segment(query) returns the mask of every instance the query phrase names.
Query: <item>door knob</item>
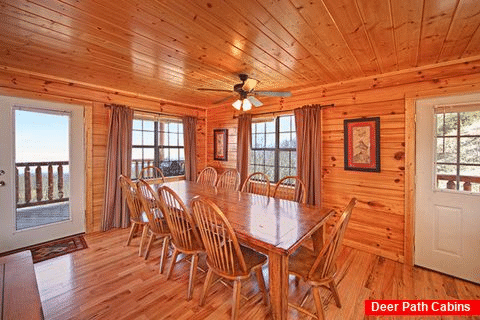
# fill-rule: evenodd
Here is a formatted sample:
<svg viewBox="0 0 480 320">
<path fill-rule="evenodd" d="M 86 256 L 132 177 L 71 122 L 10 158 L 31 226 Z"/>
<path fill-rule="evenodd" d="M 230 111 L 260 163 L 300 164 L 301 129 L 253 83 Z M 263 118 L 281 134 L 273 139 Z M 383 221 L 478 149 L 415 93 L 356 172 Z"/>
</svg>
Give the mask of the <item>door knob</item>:
<svg viewBox="0 0 480 320">
<path fill-rule="evenodd" d="M 4 175 L 5 173 L 5 171 L 4 170 L 0 170 L 0 175 Z"/>
<path fill-rule="evenodd" d="M 0 186 L 5 186 L 6 183 L 4 181 L 0 181 Z"/>
</svg>

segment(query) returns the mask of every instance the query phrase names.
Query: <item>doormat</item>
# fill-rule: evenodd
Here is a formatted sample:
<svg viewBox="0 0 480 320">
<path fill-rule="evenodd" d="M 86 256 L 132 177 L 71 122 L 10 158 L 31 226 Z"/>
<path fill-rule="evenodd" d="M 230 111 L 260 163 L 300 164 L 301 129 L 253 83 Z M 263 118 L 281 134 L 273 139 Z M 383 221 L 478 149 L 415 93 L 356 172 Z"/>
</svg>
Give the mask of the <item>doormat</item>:
<svg viewBox="0 0 480 320">
<path fill-rule="evenodd" d="M 33 263 L 35 263 L 56 257 L 84 249 L 88 248 L 86 241 L 83 234 L 79 234 L 77 235 L 69 236 L 67 237 L 50 241 L 24 248 L 24 250 L 30 250 L 32 254 Z"/>
</svg>

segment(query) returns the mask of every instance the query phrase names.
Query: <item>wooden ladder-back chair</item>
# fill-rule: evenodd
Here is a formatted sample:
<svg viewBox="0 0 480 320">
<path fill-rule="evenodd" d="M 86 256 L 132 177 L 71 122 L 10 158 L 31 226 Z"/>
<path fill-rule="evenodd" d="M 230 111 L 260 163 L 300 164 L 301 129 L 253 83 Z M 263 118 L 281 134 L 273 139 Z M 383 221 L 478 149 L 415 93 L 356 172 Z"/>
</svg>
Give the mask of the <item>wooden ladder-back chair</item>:
<svg viewBox="0 0 480 320">
<path fill-rule="evenodd" d="M 203 241 L 207 255 L 207 260 L 208 270 L 200 300 L 200 306 L 204 305 L 209 288 L 211 284 L 213 273 L 223 278 L 234 281 L 233 292 L 233 302 L 232 319 L 237 319 L 239 311 L 241 284 L 241 280 L 249 278 L 252 271 L 256 272 L 257 279 L 259 287 L 263 294 L 264 303 L 267 304 L 267 295 L 262 270 L 262 266 L 266 263 L 267 257 L 247 247 L 239 245 L 237 238 L 232 227 L 220 209 L 210 200 L 197 196 L 192 201 L 192 211 Z"/>
<path fill-rule="evenodd" d="M 283 199 L 294 201 L 305 204 L 306 202 L 306 187 L 304 183 L 301 179 L 296 176 L 286 176 L 279 181 L 275 186 L 274 190 L 273 197 Z"/>
<path fill-rule="evenodd" d="M 137 189 L 136 185 L 132 181 L 132 180 L 124 175 L 120 175 L 119 180 L 123 195 L 129 209 L 131 226 L 130 232 L 127 240 L 126 245 L 128 246 L 133 238 L 139 226 L 142 227 L 142 234 L 139 247 L 139 256 L 142 256 L 144 242 L 147 236 L 148 230 L 148 219 L 143 209 L 142 203 L 137 195 Z"/>
<path fill-rule="evenodd" d="M 197 179 L 197 183 L 213 186 L 215 186 L 217 178 L 217 172 L 215 168 L 208 166 L 207 165 L 200 173 Z"/>
<path fill-rule="evenodd" d="M 222 173 L 218 179 L 216 186 L 219 188 L 235 191 L 238 191 L 240 183 L 240 176 L 239 172 L 235 169 L 227 169 L 226 171 Z"/>
<path fill-rule="evenodd" d="M 140 171 L 138 179 L 140 179 L 164 183 L 165 182 L 165 178 L 162 170 L 159 168 L 155 166 L 148 166 L 146 167 L 145 167 Z"/>
<path fill-rule="evenodd" d="M 289 306 L 294 308 L 306 314 L 319 319 L 325 319 L 319 288 L 322 286 L 330 289 L 339 308 L 341 307 L 340 299 L 334 278 L 336 271 L 336 260 L 340 251 L 345 231 L 351 216 L 352 211 L 357 201 L 353 197 L 344 210 L 325 242 L 321 250 L 318 254 L 304 247 L 300 246 L 289 258 L 289 273 L 299 277 L 311 286 L 312 291 L 317 313 L 317 316 L 302 307 L 306 301 L 308 294 L 304 297 L 300 305 L 296 305 L 289 303 Z"/>
<path fill-rule="evenodd" d="M 162 186 L 158 191 L 159 196 L 163 209 L 164 214 L 171 233 L 171 243 L 173 244 L 174 250 L 167 273 L 167 280 L 171 275 L 179 253 L 192 256 L 187 295 L 187 300 L 191 300 L 193 292 L 193 288 L 198 264 L 199 254 L 204 251 L 203 244 L 195 224 L 193 218 L 181 199 L 173 190 L 166 186 Z"/>
<path fill-rule="evenodd" d="M 261 172 L 255 172 L 248 176 L 243 185 L 241 191 L 244 192 L 262 195 L 269 196 L 270 194 L 270 182 L 268 176 Z"/>
<path fill-rule="evenodd" d="M 150 238 L 145 253 L 144 258 L 147 259 L 153 242 L 157 238 L 163 238 L 163 245 L 160 260 L 160 273 L 163 273 L 163 267 L 167 256 L 171 233 L 163 216 L 162 206 L 158 196 L 147 181 L 140 179 L 137 184 L 138 193 L 140 196 L 141 201 L 148 219 Z"/>
</svg>

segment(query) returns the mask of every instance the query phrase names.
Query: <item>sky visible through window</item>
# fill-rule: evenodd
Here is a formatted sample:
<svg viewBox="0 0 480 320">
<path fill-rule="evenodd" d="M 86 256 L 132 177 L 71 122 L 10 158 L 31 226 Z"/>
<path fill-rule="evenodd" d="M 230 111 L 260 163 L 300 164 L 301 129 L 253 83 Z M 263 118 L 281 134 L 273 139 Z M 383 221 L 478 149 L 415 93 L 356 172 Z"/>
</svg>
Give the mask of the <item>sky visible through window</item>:
<svg viewBox="0 0 480 320">
<path fill-rule="evenodd" d="M 57 161 L 69 161 L 69 116 L 65 115 L 19 110 L 15 110 L 15 163 L 24 162 Z"/>
</svg>

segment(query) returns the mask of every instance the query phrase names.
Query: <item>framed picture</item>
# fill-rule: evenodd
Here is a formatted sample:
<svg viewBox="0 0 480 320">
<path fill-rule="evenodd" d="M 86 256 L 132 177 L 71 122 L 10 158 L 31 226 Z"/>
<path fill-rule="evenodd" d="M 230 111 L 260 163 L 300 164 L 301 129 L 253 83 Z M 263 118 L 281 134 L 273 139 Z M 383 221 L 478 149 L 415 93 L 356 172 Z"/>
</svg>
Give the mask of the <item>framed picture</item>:
<svg viewBox="0 0 480 320">
<path fill-rule="evenodd" d="M 380 172 L 380 117 L 374 117 L 372 118 L 368 118 L 350 119 L 344 120 L 344 169 L 358 171 Z"/>
<path fill-rule="evenodd" d="M 226 129 L 215 129 L 214 132 L 214 160 L 227 161 L 228 159 L 228 130 Z"/>
</svg>

